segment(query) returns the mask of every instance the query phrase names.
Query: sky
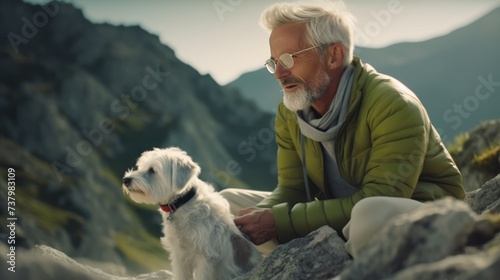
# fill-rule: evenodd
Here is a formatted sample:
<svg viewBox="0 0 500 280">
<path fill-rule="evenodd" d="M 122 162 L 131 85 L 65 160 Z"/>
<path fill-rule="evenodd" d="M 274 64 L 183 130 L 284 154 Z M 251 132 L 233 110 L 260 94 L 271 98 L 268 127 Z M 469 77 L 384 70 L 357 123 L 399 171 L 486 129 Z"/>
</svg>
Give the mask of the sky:
<svg viewBox="0 0 500 280">
<path fill-rule="evenodd" d="M 268 32 L 259 25 L 260 14 L 267 6 L 284 1 L 265 0 L 87 0 L 63 0 L 72 3 L 83 11 L 84 15 L 93 22 L 129 25 L 139 25 L 146 30 L 160 37 L 161 42 L 173 49 L 179 59 L 195 68 L 202 74 L 210 74 L 219 84 L 223 85 L 237 78 L 242 74 L 263 67 L 264 61 L 269 57 Z M 355 44 L 359 46 L 378 48 L 401 42 L 421 41 L 446 34 L 472 22 L 500 5 L 500 0 L 344 0 L 349 11 L 355 16 L 357 33 Z M 26 0 L 27 2 L 43 4 L 47 0 Z"/>
</svg>

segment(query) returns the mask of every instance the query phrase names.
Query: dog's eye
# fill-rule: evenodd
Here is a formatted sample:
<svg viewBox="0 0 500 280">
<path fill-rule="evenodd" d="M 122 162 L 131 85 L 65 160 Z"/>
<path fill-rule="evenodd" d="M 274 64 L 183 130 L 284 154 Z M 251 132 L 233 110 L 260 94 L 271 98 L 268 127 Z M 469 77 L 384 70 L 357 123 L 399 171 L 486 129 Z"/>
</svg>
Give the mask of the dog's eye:
<svg viewBox="0 0 500 280">
<path fill-rule="evenodd" d="M 149 167 L 148 173 L 153 174 L 155 173 L 155 170 L 151 167 L 150 169 Z"/>
</svg>

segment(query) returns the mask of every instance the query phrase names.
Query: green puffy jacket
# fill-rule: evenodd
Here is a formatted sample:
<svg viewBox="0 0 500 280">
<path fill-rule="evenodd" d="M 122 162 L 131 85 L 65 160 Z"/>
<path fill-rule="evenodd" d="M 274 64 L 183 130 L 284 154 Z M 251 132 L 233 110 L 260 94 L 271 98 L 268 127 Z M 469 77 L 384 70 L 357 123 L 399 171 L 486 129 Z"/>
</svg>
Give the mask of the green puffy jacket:
<svg viewBox="0 0 500 280">
<path fill-rule="evenodd" d="M 335 148 L 337 160 L 341 174 L 346 181 L 359 189 L 353 196 L 344 198 L 329 198 L 325 189 L 325 173 L 321 145 L 317 142 L 305 137 L 305 148 L 306 166 L 311 194 L 317 199 L 307 203 L 302 166 L 301 134 L 295 113 L 285 108 L 282 101 L 278 108 L 275 125 L 278 148 L 278 185 L 269 197 L 259 203 L 257 207 L 272 208 L 276 223 L 278 239 L 282 244 L 295 238 L 304 236 L 322 226 L 327 225 L 340 232 L 349 220 L 351 211 L 355 203 L 364 198 L 372 196 L 386 196 L 410 198 L 421 201 L 432 200 L 446 196 L 452 196 L 460 199 L 464 197 L 461 174 L 440 139 L 420 101 L 408 88 L 393 78 L 379 73 L 369 65 L 355 58 L 353 62 L 355 71 L 346 120 L 339 133 Z"/>
</svg>

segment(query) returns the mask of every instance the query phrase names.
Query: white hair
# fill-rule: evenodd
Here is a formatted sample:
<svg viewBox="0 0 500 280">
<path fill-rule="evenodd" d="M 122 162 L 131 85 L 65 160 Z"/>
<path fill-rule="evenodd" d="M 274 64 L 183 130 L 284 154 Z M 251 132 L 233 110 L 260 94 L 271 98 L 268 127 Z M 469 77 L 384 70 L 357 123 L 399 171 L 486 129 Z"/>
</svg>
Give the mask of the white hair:
<svg viewBox="0 0 500 280">
<path fill-rule="evenodd" d="M 263 11 L 260 21 L 261 25 L 268 30 L 272 30 L 286 23 L 306 23 L 307 37 L 312 45 L 323 45 L 339 42 L 343 44 L 347 51 L 343 61 L 345 66 L 351 63 L 353 58 L 354 46 L 354 38 L 353 34 L 355 19 L 353 15 L 347 11 L 345 4 L 341 1 L 310 1 L 306 2 L 284 3 L 274 4 Z M 321 53 L 325 48 L 319 48 Z"/>
</svg>

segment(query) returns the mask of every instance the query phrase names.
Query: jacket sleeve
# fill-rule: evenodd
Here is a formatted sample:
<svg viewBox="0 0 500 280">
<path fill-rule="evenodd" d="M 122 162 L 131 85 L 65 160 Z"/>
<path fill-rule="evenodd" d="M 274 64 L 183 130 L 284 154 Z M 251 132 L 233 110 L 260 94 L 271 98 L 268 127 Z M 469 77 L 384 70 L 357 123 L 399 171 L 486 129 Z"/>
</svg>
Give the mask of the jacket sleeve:
<svg viewBox="0 0 500 280">
<path fill-rule="evenodd" d="M 392 88 L 387 88 L 380 94 L 371 96 L 371 102 L 366 102 L 363 106 L 368 106 L 365 120 L 361 120 L 357 125 L 367 125 L 371 134 L 365 136 L 371 138 L 372 147 L 359 191 L 350 197 L 338 199 L 332 199 L 321 201 L 305 202 L 287 201 L 282 194 L 279 199 L 275 199 L 273 208 L 279 241 L 283 243 L 295 238 L 304 236 L 324 225 L 328 225 L 340 233 L 349 220 L 351 211 L 356 202 L 366 197 L 375 196 L 411 197 L 421 172 L 427 144 L 430 126 L 430 122 L 425 111 L 420 103 L 412 93 L 401 92 Z M 296 174 L 302 174 L 297 168 L 301 168 L 298 160 L 294 158 L 295 163 L 293 167 Z M 291 189 L 299 193 L 299 185 L 294 185 Z M 303 194 L 304 190 L 302 179 L 300 188 Z M 283 164 L 278 170 L 282 172 Z M 292 152 L 287 150 L 287 154 Z"/>
</svg>

